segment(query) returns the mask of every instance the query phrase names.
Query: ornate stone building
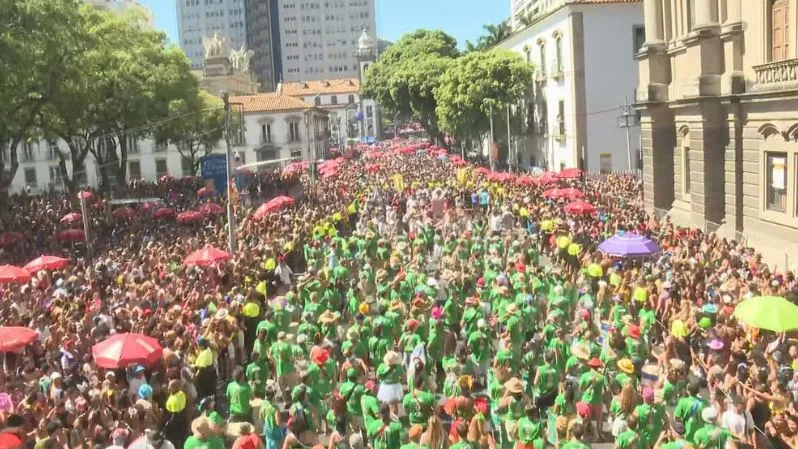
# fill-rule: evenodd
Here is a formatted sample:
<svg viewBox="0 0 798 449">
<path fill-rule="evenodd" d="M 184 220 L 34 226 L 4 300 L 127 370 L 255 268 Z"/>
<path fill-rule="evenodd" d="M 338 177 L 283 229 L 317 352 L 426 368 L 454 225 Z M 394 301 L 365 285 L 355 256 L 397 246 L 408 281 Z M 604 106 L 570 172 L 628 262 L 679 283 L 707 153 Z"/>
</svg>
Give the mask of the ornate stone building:
<svg viewBox="0 0 798 449">
<path fill-rule="evenodd" d="M 638 54 L 640 82 L 636 95 L 642 118 L 645 199 L 647 208 L 661 215 L 667 212 L 678 223 L 689 223 L 727 236 L 746 239 L 773 264 L 791 269 L 798 265 L 798 91 L 798 61 L 796 57 L 798 0 L 644 0 L 646 43 Z"/>
<path fill-rule="evenodd" d="M 259 86 L 251 70 L 251 59 L 254 52 L 242 45 L 239 50 L 231 50 L 228 38 L 216 35 L 203 38 L 205 53 L 203 64 L 203 70 L 194 72 L 200 82 L 201 87 L 214 95 L 218 95 L 223 91 L 227 91 L 231 96 L 242 95 L 250 95 L 258 92 Z"/>
</svg>

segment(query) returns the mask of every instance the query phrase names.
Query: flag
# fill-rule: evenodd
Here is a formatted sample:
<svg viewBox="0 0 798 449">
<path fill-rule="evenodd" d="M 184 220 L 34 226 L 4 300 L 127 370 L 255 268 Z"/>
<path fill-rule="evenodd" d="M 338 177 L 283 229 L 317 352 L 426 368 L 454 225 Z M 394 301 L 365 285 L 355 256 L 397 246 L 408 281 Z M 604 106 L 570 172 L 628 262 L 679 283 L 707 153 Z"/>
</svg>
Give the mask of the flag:
<svg viewBox="0 0 798 449">
<path fill-rule="evenodd" d="M 464 168 L 461 168 L 456 171 L 456 178 L 459 184 L 464 185 L 466 184 L 469 176 L 468 169 Z"/>
<path fill-rule="evenodd" d="M 234 177 L 231 177 L 230 181 L 229 179 L 230 185 L 231 196 L 229 200 L 232 202 L 234 211 L 238 212 L 239 199 L 239 195 L 236 182 Z"/>
<path fill-rule="evenodd" d="M 405 187 L 404 179 L 402 174 L 396 174 L 391 177 L 391 179 L 393 182 L 393 186 L 395 191 L 400 192 L 404 191 Z"/>
</svg>

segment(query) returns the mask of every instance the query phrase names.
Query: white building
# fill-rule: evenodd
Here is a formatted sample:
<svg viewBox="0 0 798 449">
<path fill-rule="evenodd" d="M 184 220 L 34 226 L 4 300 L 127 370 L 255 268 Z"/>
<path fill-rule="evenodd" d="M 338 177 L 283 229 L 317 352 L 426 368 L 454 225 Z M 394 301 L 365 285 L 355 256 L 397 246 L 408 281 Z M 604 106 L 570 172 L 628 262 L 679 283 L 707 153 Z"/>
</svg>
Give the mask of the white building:
<svg viewBox="0 0 798 449">
<path fill-rule="evenodd" d="M 203 45 L 203 37 L 208 37 L 217 34 L 222 37 L 227 38 L 230 48 L 238 49 L 246 42 L 245 9 L 244 0 L 176 0 L 179 45 L 190 59 L 193 69 L 202 69 L 205 52 Z"/>
<path fill-rule="evenodd" d="M 513 137 L 511 152 L 517 151 L 520 166 L 546 167 L 555 171 L 565 167 L 580 167 L 592 171 L 629 168 L 626 133 L 616 125 L 619 108 L 626 99 L 631 105 L 638 80 L 638 72 L 634 54 L 644 42 L 643 12 L 641 0 L 560 0 L 537 16 L 531 25 L 517 32 L 497 46 L 519 53 L 535 67 L 534 101 L 515 113 L 523 113 L 526 117 L 523 135 Z M 639 151 L 639 130 L 632 127 L 630 137 L 632 166 L 636 167 Z M 503 118 L 503 110 L 495 115 Z"/>
<path fill-rule="evenodd" d="M 522 26 L 518 18 L 523 15 L 537 16 L 545 13 L 556 7 L 560 1 L 558 0 L 510 0 L 510 22 L 513 30 L 518 29 Z"/>
<path fill-rule="evenodd" d="M 245 144 L 236 148 L 236 152 L 242 157 L 244 164 L 272 161 L 283 159 L 314 160 L 325 157 L 329 148 L 328 111 L 314 107 L 301 99 L 276 93 L 263 93 L 262 94 L 234 97 L 230 97 L 231 104 L 240 103 L 243 109 L 245 128 Z"/>
<path fill-rule="evenodd" d="M 311 160 L 326 156 L 329 140 L 328 113 L 297 98 L 273 93 L 230 97 L 231 103 L 243 110 L 245 130 L 244 142 L 234 147 L 233 151 L 244 164 L 289 158 Z M 65 141 L 41 141 L 21 144 L 18 150 L 19 168 L 12 182 L 11 193 L 17 193 L 27 188 L 33 195 L 64 188 L 59 164 L 58 151 L 67 156 L 66 165 L 69 176 L 80 186 L 98 186 L 101 176 L 98 164 L 90 153 L 81 169 L 75 170 L 68 155 L 69 151 Z M 184 159 L 173 145 L 157 145 L 149 138 L 138 139 L 131 136 L 128 142 L 127 180 L 140 179 L 153 182 L 166 174 L 176 178 L 198 175 L 194 173 L 189 159 Z M 225 150 L 224 141 L 219 141 L 213 152 L 222 154 Z M 6 162 L 9 158 L 7 151 L 0 155 Z"/>
<path fill-rule="evenodd" d="M 358 65 L 356 54 L 358 39 L 364 29 L 376 37 L 376 15 L 375 0 L 277 0 L 279 15 L 278 25 L 279 29 L 282 71 L 282 80 L 286 82 L 358 77 Z"/>
</svg>

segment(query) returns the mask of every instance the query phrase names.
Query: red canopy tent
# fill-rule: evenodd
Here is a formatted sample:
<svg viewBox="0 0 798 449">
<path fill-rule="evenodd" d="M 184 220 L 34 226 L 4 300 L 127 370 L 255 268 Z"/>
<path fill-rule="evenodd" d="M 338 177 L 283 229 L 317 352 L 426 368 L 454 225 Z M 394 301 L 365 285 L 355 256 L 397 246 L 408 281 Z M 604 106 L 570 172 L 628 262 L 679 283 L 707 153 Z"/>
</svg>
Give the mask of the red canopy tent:
<svg viewBox="0 0 798 449">
<path fill-rule="evenodd" d="M 201 220 L 205 218 L 205 214 L 203 212 L 192 210 L 188 210 L 190 211 L 185 211 L 177 215 L 177 223 L 193 223 Z"/>
<path fill-rule="evenodd" d="M 34 341 L 38 338 L 38 333 L 30 328 L 17 326 L 2 326 L 0 329 L 0 352 L 11 352 L 16 351 L 26 346 Z"/>
<path fill-rule="evenodd" d="M 166 218 L 174 216 L 174 210 L 170 208 L 166 208 L 164 207 L 156 210 L 153 215 L 154 218 L 159 219 Z"/>
<path fill-rule="evenodd" d="M 128 206 L 125 206 L 120 208 L 113 211 L 111 216 L 118 218 L 124 218 L 128 219 L 133 218 L 136 214 L 135 210 Z"/>
<path fill-rule="evenodd" d="M 198 211 L 199 211 L 207 215 L 218 215 L 223 214 L 224 210 L 218 203 L 212 203 L 204 203 L 198 207 Z"/>
<path fill-rule="evenodd" d="M 578 168 L 566 168 L 557 173 L 555 177 L 562 179 L 573 179 L 581 177 L 583 171 Z"/>
</svg>

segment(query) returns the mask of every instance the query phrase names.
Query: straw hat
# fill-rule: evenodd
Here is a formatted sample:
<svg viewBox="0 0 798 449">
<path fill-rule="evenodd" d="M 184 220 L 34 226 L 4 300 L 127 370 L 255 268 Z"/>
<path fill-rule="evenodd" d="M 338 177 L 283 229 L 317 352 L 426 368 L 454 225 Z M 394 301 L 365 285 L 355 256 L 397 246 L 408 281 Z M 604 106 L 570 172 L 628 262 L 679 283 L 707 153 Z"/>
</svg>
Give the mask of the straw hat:
<svg viewBox="0 0 798 449">
<path fill-rule="evenodd" d="M 191 422 L 191 430 L 195 437 L 202 439 L 206 438 L 212 435 L 213 431 L 213 427 L 210 420 L 205 417 L 200 417 Z"/>
<path fill-rule="evenodd" d="M 632 374 L 635 372 L 635 368 L 633 363 L 630 359 L 626 358 L 617 361 L 617 366 L 619 370 L 627 374 Z"/>
<path fill-rule="evenodd" d="M 400 354 L 394 351 L 388 351 L 384 357 L 383 362 L 388 365 L 400 365 L 402 362 L 402 358 Z"/>
<path fill-rule="evenodd" d="M 329 324 L 334 323 L 337 319 L 337 315 L 331 311 L 327 310 L 321 314 L 318 319 L 318 322 L 322 324 Z"/>
<path fill-rule="evenodd" d="M 395 299 L 390 302 L 389 309 L 391 311 L 404 311 L 405 306 L 403 302 L 399 299 Z"/>
<path fill-rule="evenodd" d="M 676 370 L 680 370 L 685 367 L 685 362 L 682 360 L 678 358 L 673 358 L 669 360 L 669 364 L 671 368 L 672 369 Z"/>
<path fill-rule="evenodd" d="M 511 394 L 515 394 L 523 392 L 523 384 L 517 377 L 513 377 L 504 383 L 504 388 L 506 392 Z"/>
<path fill-rule="evenodd" d="M 574 356 L 581 360 L 586 360 L 590 358 L 590 354 L 588 348 L 584 345 L 576 345 L 572 348 L 571 352 Z"/>
</svg>

